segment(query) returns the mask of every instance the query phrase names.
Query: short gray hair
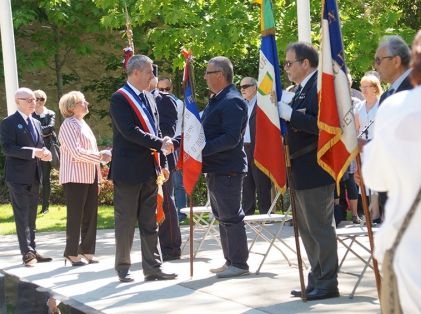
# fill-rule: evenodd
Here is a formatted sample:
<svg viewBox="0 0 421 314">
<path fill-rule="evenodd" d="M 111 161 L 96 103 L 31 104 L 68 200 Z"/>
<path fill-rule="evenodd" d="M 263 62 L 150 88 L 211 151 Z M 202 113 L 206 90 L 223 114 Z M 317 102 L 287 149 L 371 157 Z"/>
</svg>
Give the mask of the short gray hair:
<svg viewBox="0 0 421 314">
<path fill-rule="evenodd" d="M 148 57 L 144 55 L 133 55 L 129 60 L 127 64 L 127 71 L 126 69 L 127 75 L 131 75 L 135 69 L 141 70 L 145 69 L 147 64 L 153 64 L 153 60 Z"/>
<path fill-rule="evenodd" d="M 408 67 L 410 62 L 410 51 L 409 47 L 402 37 L 398 35 L 389 35 L 382 37 L 382 38 L 379 45 L 379 48 L 384 47 L 387 49 L 390 56 L 399 56 L 401 60 L 402 65 L 406 67 Z"/>
<path fill-rule="evenodd" d="M 255 85 L 253 86 L 257 86 L 257 80 L 255 78 L 251 77 L 243 77 L 241 81 L 246 80 L 250 82 L 250 84 Z"/>
<path fill-rule="evenodd" d="M 219 70 L 223 73 L 223 75 L 227 82 L 232 83 L 233 81 L 234 72 L 233 70 L 233 66 L 231 62 L 228 58 L 222 56 L 218 56 L 209 60 L 208 64 L 212 64 Z"/>
</svg>

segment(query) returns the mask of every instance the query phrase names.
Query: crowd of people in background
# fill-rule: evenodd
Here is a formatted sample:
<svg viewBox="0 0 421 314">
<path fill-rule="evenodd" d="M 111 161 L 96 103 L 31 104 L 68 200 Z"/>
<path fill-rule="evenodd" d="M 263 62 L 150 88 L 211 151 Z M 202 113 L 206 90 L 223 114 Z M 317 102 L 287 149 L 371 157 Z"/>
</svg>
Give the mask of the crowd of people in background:
<svg viewBox="0 0 421 314">
<path fill-rule="evenodd" d="M 67 211 L 66 240 L 63 256 L 73 267 L 99 262 L 95 257 L 99 183 L 110 178 L 114 184 L 115 236 L 116 245 L 115 268 L 119 281 L 130 282 L 134 280 L 130 273 L 132 262 L 130 257 L 136 225 L 140 233 L 143 271 L 146 281 L 175 279 L 178 275 L 161 271 L 161 261 L 181 259 L 181 238 L 179 220 L 185 219 L 178 211 L 187 204 L 182 184 L 182 173 L 176 169 L 182 124 L 183 103 L 172 92 L 172 80 L 167 77 L 155 78 L 152 59 L 142 55 L 135 55 L 127 62 L 127 83 L 112 95 L 110 108 L 113 136 L 112 150 L 99 150 L 94 134 L 84 119 L 89 110 L 85 97 L 80 91 L 72 91 L 60 97 L 59 108 L 64 119 L 57 137 L 55 131 L 55 112 L 46 108 L 47 95 L 42 90 L 18 89 L 15 95 L 18 112 L 4 119 L 0 127 L 2 149 L 6 157 L 5 179 L 10 192 L 20 250 L 25 265 L 53 260 L 36 251 L 35 234 L 39 187 L 42 187 L 42 215 L 49 212 L 50 182 L 54 145 L 60 145 L 60 162 L 59 181 L 63 186 Z M 419 189 L 421 176 L 418 159 L 420 147 L 418 130 L 421 124 L 420 99 L 421 32 L 417 33 L 411 52 L 407 43 L 399 36 L 386 36 L 380 41 L 374 57 L 374 70 L 367 71 L 360 80 L 360 92 L 352 90 L 352 101 L 356 128 L 363 157 L 362 172 L 366 181 L 373 223 L 384 224 L 376 236 L 376 256 L 381 262 L 392 245 Z M 248 215 L 267 213 L 273 201 L 272 185 L 268 177 L 255 165 L 253 156 L 256 127 L 255 123 L 258 83 L 254 77 L 242 77 L 238 90 L 233 82 L 234 68 L 229 58 L 218 56 L 209 60 L 204 77 L 212 96 L 201 117 L 207 143 L 203 151 L 203 165 L 212 213 L 218 221 L 223 254 L 225 262 L 221 267 L 209 270 L 219 278 L 243 276 L 249 274 L 247 238 L 243 218 Z M 359 169 L 353 161 L 342 179 L 340 196 L 336 191 L 333 178 L 317 164 L 318 117 L 317 83 L 318 51 L 309 43 L 298 42 L 287 45 L 283 68 L 296 93 L 291 102 L 278 104 L 280 118 L 286 121 L 288 142 L 290 146 L 292 178 L 288 185 L 295 190 L 298 228 L 311 266 L 305 291 L 308 301 L 338 297 L 338 259 L 335 227 L 331 221 L 335 215 L 337 226 L 346 216 L 344 209 L 350 209 L 352 224 L 362 224 Z M 421 295 L 421 274 L 416 266 L 421 257 L 415 248 L 419 237 L 417 226 L 406 221 L 405 232 L 392 262 L 397 275 L 402 307 L 407 313 L 420 311 L 417 296 Z M 163 206 L 166 219 L 158 228 L 156 215 L 158 188 L 157 179 L 163 181 Z M 109 178 L 102 178 L 100 166 L 111 161 Z M 301 297 L 301 290 L 291 290 L 292 296 Z M 384 93 L 381 83 L 390 85 Z M 412 220 L 420 219 L 419 209 Z M 158 249 L 158 238 L 162 255 L 162 259 Z M 412 208 L 420 209 L 416 203 Z"/>
</svg>

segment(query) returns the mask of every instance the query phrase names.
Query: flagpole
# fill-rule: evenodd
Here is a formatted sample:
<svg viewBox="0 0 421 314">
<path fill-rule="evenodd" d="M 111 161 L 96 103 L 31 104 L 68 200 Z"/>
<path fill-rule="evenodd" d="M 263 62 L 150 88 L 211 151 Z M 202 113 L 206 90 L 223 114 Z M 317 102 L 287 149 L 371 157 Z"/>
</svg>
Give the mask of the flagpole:
<svg viewBox="0 0 421 314">
<path fill-rule="evenodd" d="M 286 168 L 287 180 L 289 184 L 290 197 L 290 201 L 292 214 L 294 235 L 295 240 L 296 252 L 298 262 L 298 266 L 300 283 L 301 294 L 301 298 L 305 303 L 307 299 L 305 289 L 304 276 L 303 272 L 301 252 L 300 245 L 298 228 L 297 221 L 296 204 L 295 200 L 296 198 L 293 179 L 291 173 L 291 163 L 289 151 L 289 146 L 287 136 L 285 133 L 284 140 L 284 150 L 285 154 Z"/>
<path fill-rule="evenodd" d="M 194 242 L 193 234 L 194 236 L 193 229 L 193 199 L 192 195 L 189 195 L 190 212 L 189 227 L 189 237 L 190 241 L 189 241 L 190 261 L 190 277 L 193 277 L 193 258 L 194 260 L 193 251 L 193 240 Z"/>
<path fill-rule="evenodd" d="M 367 228 L 367 232 L 369 240 L 372 259 L 373 261 L 373 266 L 375 277 L 378 297 L 380 300 L 381 284 L 381 279 L 379 271 L 377 259 L 374 256 L 374 240 L 372 228 L 372 224 L 371 215 L 368 206 L 368 202 L 366 192 L 366 188 L 363 179 L 362 175 L 361 160 L 361 156 L 359 152 L 356 158 L 357 165 L 357 169 L 360 179 L 360 183 L 359 183 L 361 191 L 363 209 L 365 217 L 365 221 Z"/>
</svg>

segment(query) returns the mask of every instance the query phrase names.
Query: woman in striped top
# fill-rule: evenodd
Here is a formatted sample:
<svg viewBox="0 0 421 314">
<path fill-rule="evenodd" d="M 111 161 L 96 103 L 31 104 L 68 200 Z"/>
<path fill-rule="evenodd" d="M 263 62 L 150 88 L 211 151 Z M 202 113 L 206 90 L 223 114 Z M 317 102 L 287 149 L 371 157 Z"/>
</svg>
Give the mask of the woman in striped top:
<svg viewBox="0 0 421 314">
<path fill-rule="evenodd" d="M 60 151 L 60 165 L 59 182 L 63 185 L 67 210 L 66 243 L 64 257 L 71 262 L 72 266 L 81 266 L 86 264 L 81 260 L 81 256 L 89 263 L 97 262 L 93 257 L 95 252 L 99 186 L 97 185 L 101 179 L 100 162 L 108 162 L 112 159 L 109 151 L 98 151 L 96 139 L 91 129 L 84 120 L 84 116 L 89 112 L 88 103 L 82 93 L 78 91 L 72 91 L 62 96 L 59 103 L 60 112 L 65 119 L 60 127 L 59 140 L 61 144 Z"/>
</svg>

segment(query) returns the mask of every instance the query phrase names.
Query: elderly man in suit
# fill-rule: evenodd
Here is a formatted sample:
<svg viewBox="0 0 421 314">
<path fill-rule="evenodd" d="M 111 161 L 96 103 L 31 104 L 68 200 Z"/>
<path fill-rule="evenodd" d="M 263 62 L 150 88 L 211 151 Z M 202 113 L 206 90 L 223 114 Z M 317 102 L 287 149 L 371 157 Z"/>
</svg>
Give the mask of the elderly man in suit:
<svg viewBox="0 0 421 314">
<path fill-rule="evenodd" d="M 152 94 L 148 92 L 150 81 L 154 78 L 152 61 L 149 57 L 142 55 L 135 55 L 129 59 L 127 66 L 127 83 L 112 95 L 110 109 L 113 131 L 113 159 L 111 164 L 109 177 L 114 181 L 115 231 L 116 248 L 115 269 L 121 282 L 130 282 L 134 280 L 129 273 L 131 262 L 130 255 L 136 223 L 138 224 L 140 231 L 143 273 L 146 281 L 175 279 L 177 275 L 162 272 L 160 258 L 157 247 L 158 232 L 156 219 L 157 197 L 158 186 L 157 177 L 161 171 L 168 180 L 169 173 L 164 164 L 159 166 L 159 152 L 169 153 L 173 151 L 172 140 L 168 137 L 162 139 L 159 127 L 159 117 L 157 108 Z"/>
<path fill-rule="evenodd" d="M 249 267 L 247 263 L 248 255 L 247 240 L 244 223 L 244 213 L 241 207 L 241 199 L 242 183 L 244 175 L 247 171 L 247 162 L 245 153 L 243 149 L 243 137 L 247 122 L 247 105 L 233 84 L 233 67 L 231 61 L 225 57 L 214 57 L 208 63 L 204 78 L 207 82 L 208 88 L 214 95 L 210 100 L 202 115 L 202 122 L 206 139 L 206 145 L 202 153 L 203 157 L 203 166 L 202 171 L 207 174 L 206 178 L 212 211 L 219 223 L 221 241 L 225 262 L 223 266 L 211 270 L 219 278 L 225 278 L 245 275 L 249 273 Z"/>
<path fill-rule="evenodd" d="M 257 93 L 257 81 L 251 77 L 245 77 L 241 80 L 240 87 L 241 93 L 247 103 L 248 115 L 248 121 L 244 136 L 244 149 L 247 155 L 248 171 L 243 183 L 242 205 L 245 215 L 253 215 L 256 207 L 256 191 L 258 198 L 258 206 L 260 214 L 266 214 L 271 206 L 271 183 L 269 178 L 261 171 L 257 167 L 254 161 L 255 134 L 256 132 L 256 115 Z"/>
<path fill-rule="evenodd" d="M 290 106 L 280 102 L 279 107 L 280 117 L 287 122 L 287 135 L 290 149 L 292 176 L 291 188 L 295 188 L 298 227 L 311 267 L 311 271 L 308 276 L 308 284 L 306 290 L 307 300 L 325 299 L 339 296 L 337 279 L 338 265 L 336 234 L 333 220 L 334 198 L 334 182 L 330 175 L 317 164 L 317 146 L 319 130 L 317 124 L 318 109 L 317 84 L 318 52 L 308 43 L 298 42 L 287 46 L 284 67 L 290 81 L 295 82 L 298 86 Z M 301 297 L 301 290 L 292 290 L 291 295 Z"/>
<path fill-rule="evenodd" d="M 23 263 L 27 266 L 31 265 L 37 262 L 48 262 L 53 259 L 43 256 L 37 252 L 35 241 L 36 217 L 37 212 L 39 184 L 40 184 L 42 175 L 41 168 L 41 161 L 51 161 L 51 153 L 44 145 L 42 137 L 40 122 L 35 119 L 31 116 L 35 109 L 35 96 L 32 90 L 28 88 L 19 88 L 15 94 L 15 99 L 18 110 L 12 115 L 4 119 L 0 127 L 1 143 L 4 154 L 6 156 L 5 167 L 5 180 L 8 187 L 12 204 L 20 250 L 22 255 Z"/>
<path fill-rule="evenodd" d="M 406 42 L 399 36 L 395 35 L 384 36 L 380 42 L 375 54 L 375 69 L 379 74 L 382 82 L 391 84 L 389 88 L 380 98 L 380 104 L 388 97 L 391 95 L 404 90 L 412 89 L 413 87 L 409 79 L 409 74 L 412 70 L 409 68 L 410 58 L 410 51 Z"/>
<path fill-rule="evenodd" d="M 379 107 L 386 98 L 398 92 L 411 89 L 413 88 L 409 78 L 411 70 L 409 67 L 410 61 L 410 50 L 406 42 L 399 35 L 391 35 L 389 36 L 384 36 L 380 42 L 375 55 L 375 68 L 379 74 L 382 82 L 391 84 L 388 90 L 385 91 L 381 96 L 379 102 Z M 380 212 L 383 216 L 387 197 L 387 192 L 381 191 L 379 193 L 379 206 Z"/>
</svg>

